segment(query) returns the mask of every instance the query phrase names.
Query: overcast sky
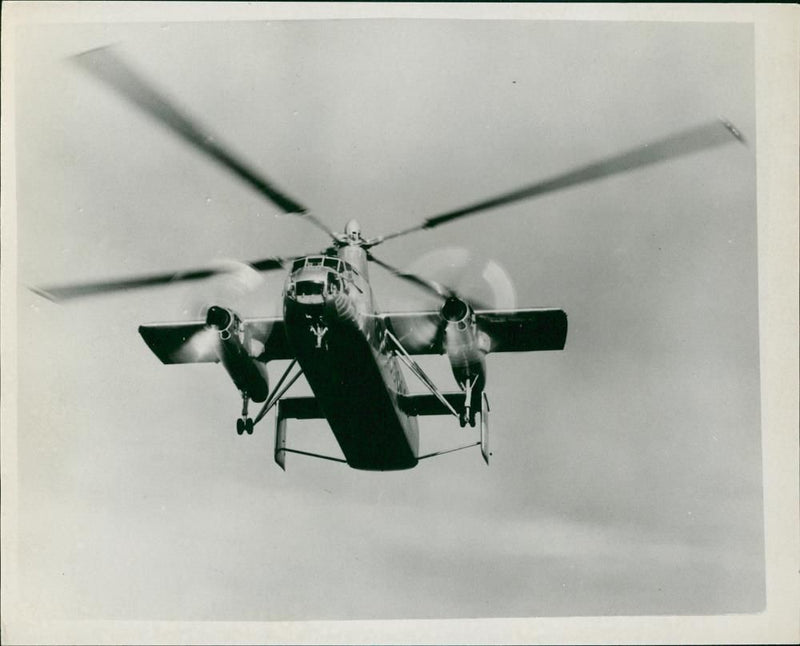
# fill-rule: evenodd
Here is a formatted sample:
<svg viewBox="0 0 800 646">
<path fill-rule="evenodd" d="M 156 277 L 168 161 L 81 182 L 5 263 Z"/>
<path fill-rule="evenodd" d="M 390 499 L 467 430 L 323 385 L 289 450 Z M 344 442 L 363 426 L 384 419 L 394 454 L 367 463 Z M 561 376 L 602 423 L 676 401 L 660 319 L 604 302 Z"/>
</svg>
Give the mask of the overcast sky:
<svg viewBox="0 0 800 646">
<path fill-rule="evenodd" d="M 279 22 L 37 26 L 17 32 L 17 187 L 20 283 L 54 284 L 320 250 L 326 238 L 299 219 L 274 216 L 275 209 L 65 60 L 69 55 L 112 42 L 133 65 L 337 231 L 357 216 L 368 238 L 723 115 L 749 140 L 504 208 L 384 244 L 382 258 L 401 266 L 444 246 L 470 249 L 477 267 L 494 258 L 514 280 L 518 306 L 561 306 L 570 316 L 566 351 L 488 357 L 494 458 L 487 469 L 476 449 L 428 460 L 409 472 L 370 473 L 290 454 L 285 474 L 272 461 L 273 419 L 270 415 L 251 438 L 235 435 L 239 395 L 220 366 L 161 366 L 136 333 L 141 322 L 181 320 L 225 291 L 224 281 L 102 297 L 56 306 L 21 288 L 19 295 L 19 538 L 24 601 L 49 616 L 121 619 L 336 619 L 754 613 L 764 608 L 756 243 L 753 33 L 747 24 L 407 21 Z M 371 273 L 381 308 L 399 310 L 429 305 L 428 299 L 376 269 Z M 282 274 L 268 274 L 264 285 L 238 304 L 246 317 L 278 312 Z M 451 419 L 423 418 L 420 425 L 424 451 L 461 443 L 466 435 Z M 335 453 L 336 444 L 323 422 L 289 423 L 290 443 Z M 444 357 L 423 360 L 445 389 L 455 386 Z M 285 364 L 270 366 L 273 382 Z"/>
</svg>

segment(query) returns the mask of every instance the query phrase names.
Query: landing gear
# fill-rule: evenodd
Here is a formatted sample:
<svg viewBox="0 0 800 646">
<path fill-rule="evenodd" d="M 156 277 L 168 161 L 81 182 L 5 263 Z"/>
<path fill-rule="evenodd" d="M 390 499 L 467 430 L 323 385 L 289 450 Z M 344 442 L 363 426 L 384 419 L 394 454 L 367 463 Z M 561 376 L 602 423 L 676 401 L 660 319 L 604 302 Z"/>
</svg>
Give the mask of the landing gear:
<svg viewBox="0 0 800 646">
<path fill-rule="evenodd" d="M 249 397 L 243 393 L 242 396 L 243 403 L 241 417 L 236 420 L 236 430 L 238 435 L 241 435 L 246 432 L 249 436 L 253 434 L 254 426 L 254 422 L 248 415 L 248 411 Z"/>
<path fill-rule="evenodd" d="M 472 409 L 473 388 L 478 379 L 476 376 L 474 380 L 467 378 L 463 386 L 464 388 L 465 400 L 463 412 L 459 416 L 459 422 L 461 427 L 464 428 L 468 421 L 470 426 L 474 428 L 476 424 L 476 413 Z"/>
</svg>

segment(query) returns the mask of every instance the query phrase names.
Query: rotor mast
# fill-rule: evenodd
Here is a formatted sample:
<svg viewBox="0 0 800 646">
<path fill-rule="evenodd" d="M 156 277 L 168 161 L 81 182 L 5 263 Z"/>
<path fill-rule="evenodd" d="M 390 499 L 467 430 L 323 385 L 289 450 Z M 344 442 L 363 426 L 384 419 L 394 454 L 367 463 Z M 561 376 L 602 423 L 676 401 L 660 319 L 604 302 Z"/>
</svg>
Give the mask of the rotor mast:
<svg viewBox="0 0 800 646">
<path fill-rule="evenodd" d="M 344 235 L 340 238 L 340 242 L 337 246 L 338 257 L 354 266 L 359 273 L 366 279 L 368 279 L 368 257 L 364 245 L 365 239 L 362 237 L 360 223 L 355 219 L 351 219 L 346 225 Z"/>
</svg>

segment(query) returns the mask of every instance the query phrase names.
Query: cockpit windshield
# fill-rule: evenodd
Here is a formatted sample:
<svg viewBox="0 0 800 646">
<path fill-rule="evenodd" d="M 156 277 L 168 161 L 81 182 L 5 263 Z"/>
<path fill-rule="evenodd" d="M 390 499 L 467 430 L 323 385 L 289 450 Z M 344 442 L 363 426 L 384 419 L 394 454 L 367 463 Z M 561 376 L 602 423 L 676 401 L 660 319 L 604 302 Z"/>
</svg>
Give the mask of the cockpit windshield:
<svg viewBox="0 0 800 646">
<path fill-rule="evenodd" d="M 331 256 L 307 256 L 309 257 L 300 258 L 294 261 L 292 265 L 292 273 L 296 272 L 307 266 L 314 267 L 323 266 L 334 270 L 339 273 L 350 272 L 358 274 L 358 271 L 349 263 L 339 258 Z"/>
<path fill-rule="evenodd" d="M 322 295 L 324 286 L 323 282 L 309 281 L 299 281 L 296 285 L 296 294 L 299 296 L 305 296 Z"/>
</svg>

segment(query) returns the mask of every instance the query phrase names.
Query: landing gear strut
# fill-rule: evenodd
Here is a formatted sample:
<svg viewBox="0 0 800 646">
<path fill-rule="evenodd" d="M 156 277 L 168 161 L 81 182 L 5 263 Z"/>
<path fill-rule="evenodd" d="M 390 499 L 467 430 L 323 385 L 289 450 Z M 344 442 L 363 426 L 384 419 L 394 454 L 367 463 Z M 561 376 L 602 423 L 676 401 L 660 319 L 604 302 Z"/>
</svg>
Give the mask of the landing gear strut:
<svg viewBox="0 0 800 646">
<path fill-rule="evenodd" d="M 241 435 L 245 432 L 249 435 L 253 435 L 254 424 L 253 420 L 248 415 L 248 410 L 249 398 L 246 394 L 242 393 L 242 401 L 243 401 L 241 417 L 236 422 L 237 435 Z"/>
<path fill-rule="evenodd" d="M 473 387 L 477 380 L 477 376 L 473 381 L 467 378 L 464 384 L 465 403 L 463 411 L 459 416 L 459 422 L 461 427 L 464 428 L 469 421 L 470 427 L 475 427 L 476 422 L 475 411 L 472 410 L 472 399 Z"/>
</svg>

